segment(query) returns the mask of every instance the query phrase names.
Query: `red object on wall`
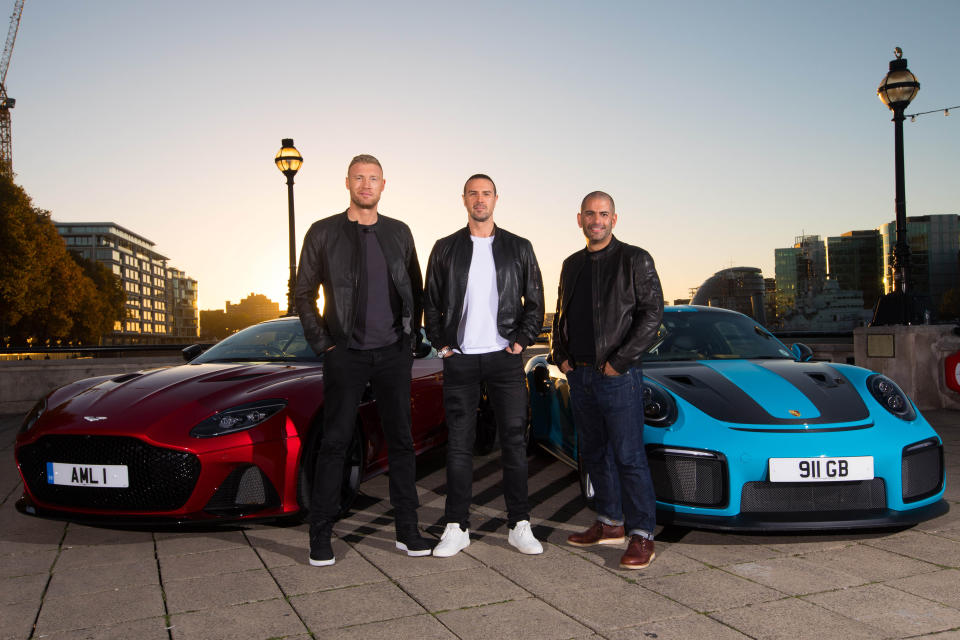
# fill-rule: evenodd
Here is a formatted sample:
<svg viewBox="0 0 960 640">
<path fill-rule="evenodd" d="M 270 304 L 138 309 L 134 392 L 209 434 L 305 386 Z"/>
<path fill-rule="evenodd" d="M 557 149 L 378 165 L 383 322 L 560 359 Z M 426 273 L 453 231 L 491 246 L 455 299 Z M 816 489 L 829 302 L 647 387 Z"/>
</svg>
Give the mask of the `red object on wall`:
<svg viewBox="0 0 960 640">
<path fill-rule="evenodd" d="M 948 388 L 960 393 L 960 350 L 946 358 L 945 363 L 945 381 Z"/>
</svg>

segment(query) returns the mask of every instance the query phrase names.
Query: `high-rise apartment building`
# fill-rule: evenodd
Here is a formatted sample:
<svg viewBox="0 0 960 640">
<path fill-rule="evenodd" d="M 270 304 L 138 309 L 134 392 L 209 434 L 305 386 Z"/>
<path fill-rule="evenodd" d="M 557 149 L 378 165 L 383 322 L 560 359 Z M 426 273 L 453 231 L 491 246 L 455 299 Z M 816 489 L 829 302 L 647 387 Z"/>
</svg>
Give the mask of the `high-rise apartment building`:
<svg viewBox="0 0 960 640">
<path fill-rule="evenodd" d="M 947 290 L 957 287 L 960 282 L 960 215 L 956 214 L 907 217 L 907 240 L 910 250 L 911 280 L 907 289 L 920 296 L 929 296 L 935 309 L 939 306 L 940 299 Z M 896 244 L 896 224 L 892 221 L 881 226 L 879 230 L 883 245 L 883 281 L 885 292 L 893 291 L 894 282 L 893 267 L 893 250 Z"/>
<path fill-rule="evenodd" d="M 155 250 L 155 243 L 115 223 L 109 222 L 54 222 L 58 232 L 64 239 L 68 249 L 84 257 L 104 264 L 119 277 L 126 296 L 126 317 L 115 323 L 114 331 L 104 336 L 103 345 L 168 343 L 177 341 L 170 338 L 168 328 L 167 257 Z"/>
<path fill-rule="evenodd" d="M 865 230 L 849 231 L 839 236 L 827 237 L 827 251 L 828 269 L 830 278 L 837 281 L 841 290 L 862 291 L 863 308 L 873 308 L 879 298 L 883 293 L 883 245 L 879 230 Z"/>
<path fill-rule="evenodd" d="M 194 339 L 198 337 L 198 312 L 197 301 L 198 293 L 196 280 L 188 277 L 184 272 L 175 268 L 167 267 L 167 333 L 171 336 L 186 339 Z"/>
</svg>

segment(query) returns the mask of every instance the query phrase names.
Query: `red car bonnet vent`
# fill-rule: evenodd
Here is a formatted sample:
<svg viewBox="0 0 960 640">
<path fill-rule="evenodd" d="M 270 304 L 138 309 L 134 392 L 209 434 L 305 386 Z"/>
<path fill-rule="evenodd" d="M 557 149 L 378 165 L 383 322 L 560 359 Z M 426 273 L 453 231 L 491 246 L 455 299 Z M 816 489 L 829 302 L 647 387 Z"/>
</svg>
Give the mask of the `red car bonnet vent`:
<svg viewBox="0 0 960 640">
<path fill-rule="evenodd" d="M 250 379 L 264 376 L 269 374 L 262 372 L 257 372 L 255 373 L 249 373 L 245 374 L 214 378 L 202 380 L 202 382 L 232 382 Z"/>
<path fill-rule="evenodd" d="M 122 383 L 140 377 L 142 374 L 139 372 L 124 374 L 112 379 L 112 382 L 118 383 Z"/>
</svg>

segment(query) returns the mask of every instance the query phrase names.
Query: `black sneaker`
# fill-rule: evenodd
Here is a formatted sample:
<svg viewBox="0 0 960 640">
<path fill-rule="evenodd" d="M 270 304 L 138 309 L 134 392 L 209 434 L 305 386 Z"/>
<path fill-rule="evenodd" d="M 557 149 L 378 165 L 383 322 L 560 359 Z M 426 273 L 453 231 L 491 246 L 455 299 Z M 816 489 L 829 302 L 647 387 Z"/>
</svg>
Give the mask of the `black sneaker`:
<svg viewBox="0 0 960 640">
<path fill-rule="evenodd" d="M 422 536 L 416 524 L 410 524 L 408 525 L 397 525 L 396 548 L 407 553 L 408 556 L 417 557 L 430 555 L 436 542 Z"/>
<path fill-rule="evenodd" d="M 332 527 L 329 525 L 324 525 L 310 524 L 310 546 L 309 563 L 313 566 L 328 566 L 335 564 L 335 559 L 331 544 L 331 533 Z"/>
</svg>

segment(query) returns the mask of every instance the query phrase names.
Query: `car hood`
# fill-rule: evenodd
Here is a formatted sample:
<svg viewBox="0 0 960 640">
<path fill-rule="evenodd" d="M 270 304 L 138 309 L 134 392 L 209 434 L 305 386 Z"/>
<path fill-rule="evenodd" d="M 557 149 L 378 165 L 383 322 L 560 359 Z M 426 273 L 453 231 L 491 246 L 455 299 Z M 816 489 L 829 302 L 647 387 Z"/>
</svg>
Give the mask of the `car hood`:
<svg viewBox="0 0 960 640">
<path fill-rule="evenodd" d="M 287 398 L 285 383 L 321 375 L 321 367 L 278 363 L 218 363 L 187 365 L 124 374 L 105 379 L 101 378 L 89 387 L 60 398 L 56 392 L 50 398 L 47 411 L 43 417 L 42 426 L 65 432 L 73 431 L 89 433 L 93 430 L 102 433 L 128 433 L 131 428 L 146 432 L 150 425 L 170 419 L 195 423 L 218 411 L 240 404 L 266 398 Z"/>
<path fill-rule="evenodd" d="M 725 422 L 758 425 L 808 425 L 857 422 L 869 419 L 869 412 L 856 388 L 840 371 L 826 363 L 800 362 L 789 360 L 711 360 L 705 361 L 670 363 L 650 363 L 644 365 L 644 374 L 711 417 Z"/>
</svg>

